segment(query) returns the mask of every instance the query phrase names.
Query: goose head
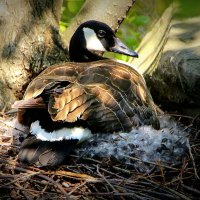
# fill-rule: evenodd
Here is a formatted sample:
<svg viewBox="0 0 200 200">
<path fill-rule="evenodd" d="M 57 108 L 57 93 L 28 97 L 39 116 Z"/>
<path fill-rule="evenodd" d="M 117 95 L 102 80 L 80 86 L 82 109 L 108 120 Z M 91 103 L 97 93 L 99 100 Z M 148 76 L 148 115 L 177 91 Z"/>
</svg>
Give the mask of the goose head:
<svg viewBox="0 0 200 200">
<path fill-rule="evenodd" d="M 107 24 L 97 21 L 92 20 L 84 23 L 79 26 L 72 37 L 70 41 L 69 50 L 70 60 L 76 62 L 86 62 L 100 60 L 104 58 L 100 56 L 94 52 L 113 52 L 130 56 L 134 57 L 138 57 L 138 54 L 134 51 L 130 49 L 118 39 L 113 31 Z"/>
</svg>

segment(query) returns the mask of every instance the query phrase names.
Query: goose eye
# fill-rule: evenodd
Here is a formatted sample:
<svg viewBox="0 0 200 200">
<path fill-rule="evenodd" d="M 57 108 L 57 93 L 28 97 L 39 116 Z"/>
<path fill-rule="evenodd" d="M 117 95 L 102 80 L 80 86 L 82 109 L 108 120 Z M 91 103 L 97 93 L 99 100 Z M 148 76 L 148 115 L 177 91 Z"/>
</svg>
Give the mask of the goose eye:
<svg viewBox="0 0 200 200">
<path fill-rule="evenodd" d="M 99 38 L 101 38 L 105 37 L 106 33 L 104 30 L 99 30 L 97 34 Z"/>
</svg>

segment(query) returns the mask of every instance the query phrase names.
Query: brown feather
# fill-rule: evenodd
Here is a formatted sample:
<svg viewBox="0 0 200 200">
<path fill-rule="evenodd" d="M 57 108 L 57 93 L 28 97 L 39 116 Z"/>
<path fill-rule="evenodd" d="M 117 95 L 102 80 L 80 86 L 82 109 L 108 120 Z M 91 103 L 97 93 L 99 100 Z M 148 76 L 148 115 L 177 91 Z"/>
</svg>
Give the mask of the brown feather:
<svg viewBox="0 0 200 200">
<path fill-rule="evenodd" d="M 28 87 L 24 97 L 24 101 L 15 103 L 13 107 L 26 108 L 32 108 L 37 107 L 44 108 L 45 106 L 41 99 L 48 96 L 48 105 L 46 105 L 53 121 L 75 122 L 79 119 L 86 120 L 89 125 L 93 126 L 97 130 L 101 129 L 101 131 L 120 131 L 118 130 L 129 131 L 133 127 L 142 124 L 152 124 L 153 126 L 158 128 L 158 120 L 156 116 L 155 105 L 145 83 L 144 79 L 137 71 L 126 65 L 110 60 L 104 60 L 87 63 L 76 63 L 70 62 L 59 65 L 51 66 L 45 70 L 37 77 L 32 81 Z M 56 89 L 60 83 L 62 85 L 62 89 Z"/>
<path fill-rule="evenodd" d="M 32 98 L 25 100 L 15 101 L 13 105 L 12 104 L 12 108 L 44 108 L 46 107 L 45 103 L 44 103 L 42 98 L 40 97 L 35 99 L 33 98 Z"/>
</svg>

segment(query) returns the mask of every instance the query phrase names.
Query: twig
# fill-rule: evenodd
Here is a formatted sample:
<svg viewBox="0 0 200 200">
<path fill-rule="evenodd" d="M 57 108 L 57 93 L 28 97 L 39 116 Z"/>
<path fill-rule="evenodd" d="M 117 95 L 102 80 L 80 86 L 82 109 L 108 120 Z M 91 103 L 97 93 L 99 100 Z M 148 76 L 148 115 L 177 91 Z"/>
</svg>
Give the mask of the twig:
<svg viewBox="0 0 200 200">
<path fill-rule="evenodd" d="M 185 200 L 189 200 L 191 199 L 182 194 L 178 192 L 163 185 L 162 186 L 163 191 L 164 189 L 171 192 L 172 194 L 176 194 L 175 195 L 180 197 L 181 199 Z M 160 184 L 157 183 L 148 179 L 149 180 L 145 180 L 156 185 L 160 188 Z"/>
<path fill-rule="evenodd" d="M 97 165 L 97 173 L 98 173 L 100 177 L 102 177 L 107 184 L 111 187 L 114 192 L 118 192 L 111 184 L 105 177 L 105 176 L 102 175 L 99 171 L 99 165 Z"/>
<path fill-rule="evenodd" d="M 40 172 L 44 174 L 53 175 L 57 175 L 64 176 L 78 180 L 86 180 L 88 182 L 99 182 L 100 180 L 89 175 L 85 174 L 70 172 L 65 171 L 61 170 L 53 171 L 49 172 L 44 170 L 32 167 L 25 166 L 30 170 L 35 170 Z M 11 164 L 9 165 L 14 165 L 15 168 L 16 169 L 15 165 L 16 166 L 17 166 L 20 164 L 16 162 L 15 161 L 2 159 L 0 157 L 0 163 Z"/>
<path fill-rule="evenodd" d="M 121 188 L 119 189 L 122 193 L 122 189 L 123 190 L 127 191 L 123 193 L 134 193 L 137 198 L 143 200 L 145 199 L 146 196 L 148 200 L 149 198 L 150 197 L 146 194 L 145 193 L 145 192 L 149 193 L 150 192 L 145 189 L 141 190 L 137 188 L 137 185 L 134 185 L 134 189 L 132 186 L 131 189 L 125 185 L 123 183 L 123 187 L 119 185 L 116 185 L 117 188 Z M 159 199 L 155 198 L 151 197 L 151 200 L 157 200 Z M 155 194 L 154 192 L 151 193 Z M 142 193 L 140 192 L 143 191 Z"/>
<path fill-rule="evenodd" d="M 99 181 L 98 179 L 86 174 L 76 173 L 64 171 L 58 170 L 59 171 L 55 171 L 51 173 L 47 172 L 45 172 L 43 173 L 52 174 L 66 176 L 72 178 L 72 177 L 76 179 L 77 180 L 86 180 L 88 182 L 99 182 Z"/>
<path fill-rule="evenodd" d="M 132 196 L 136 198 L 136 199 L 140 199 L 144 200 L 145 199 L 140 197 L 134 193 L 118 193 L 120 192 L 114 193 L 113 192 L 101 193 L 102 192 L 96 193 L 86 192 L 85 194 L 89 196 L 108 196 L 106 197 L 113 196 Z"/>
<path fill-rule="evenodd" d="M 12 145 L 11 143 L 3 143 L 5 142 L 1 143 L 0 141 L 0 146 L 4 146 L 18 148 L 19 150 L 20 147 L 16 145 Z"/>
<path fill-rule="evenodd" d="M 49 177 L 45 175 L 39 173 L 41 173 L 41 169 L 39 172 L 35 172 L 35 176 L 36 174 L 37 176 L 46 180 L 52 183 L 56 186 L 57 186 L 58 189 L 64 194 L 67 199 L 69 199 L 69 197 L 67 193 L 61 185 L 62 184 L 60 184 Z M 19 167 L 15 166 L 14 169 L 21 172 L 32 173 L 34 172 L 30 170 L 29 170 Z"/>
<path fill-rule="evenodd" d="M 191 200 L 191 199 L 180 193 L 176 191 L 171 189 L 172 188 L 166 188 L 164 185 L 164 188 L 169 190 L 171 192 L 180 197 L 181 199 L 186 200 Z"/>
<path fill-rule="evenodd" d="M 58 189 L 62 192 L 67 199 L 70 199 L 69 195 L 67 193 L 64 189 L 61 184 L 55 181 L 51 178 L 47 176 L 43 175 L 37 175 L 40 177 L 56 185 Z"/>
<path fill-rule="evenodd" d="M 101 164 L 101 161 L 95 160 L 97 159 L 83 157 L 82 159 L 94 162 L 98 164 Z"/>
<path fill-rule="evenodd" d="M 195 194 L 196 196 L 197 194 L 200 195 L 200 191 L 196 189 L 189 186 L 186 186 L 185 183 L 184 185 L 182 181 L 181 185 L 182 187 L 191 192 Z"/>
<path fill-rule="evenodd" d="M 185 127 L 182 131 L 184 132 L 185 131 L 191 127 L 193 126 L 193 124 L 189 124 L 189 125 Z"/>
<path fill-rule="evenodd" d="M 6 126 L 19 131 L 23 133 L 25 133 L 25 131 L 19 129 L 14 126 L 11 125 L 6 123 L 5 121 L 1 120 L 0 119 L 0 123 L 5 124 L 3 125 L 7 125 Z"/>
<path fill-rule="evenodd" d="M 196 120 L 200 117 L 200 114 L 197 114 L 193 119 L 191 123 L 194 124 Z"/>
<path fill-rule="evenodd" d="M 46 184 L 40 193 L 40 196 L 44 194 L 47 189 L 49 184 Z M 38 196 L 38 198 L 39 198 L 39 197 Z"/>
<path fill-rule="evenodd" d="M 124 177 L 120 176 L 117 174 L 109 171 L 103 168 L 101 168 L 102 171 L 107 172 L 107 173 L 115 176 L 122 179 L 123 181 Z"/>
<path fill-rule="evenodd" d="M 163 179 L 163 180 L 165 184 L 165 178 L 163 169 L 162 164 L 158 161 L 157 163 L 159 167 L 162 179 Z"/>
<path fill-rule="evenodd" d="M 200 143 L 196 143 L 196 144 L 191 145 L 191 148 L 193 148 L 197 146 L 200 146 Z M 200 132 L 200 131 L 199 130 L 199 132 Z"/>
<path fill-rule="evenodd" d="M 22 192 L 27 200 L 32 200 L 33 198 L 29 197 L 31 196 L 27 194 L 27 192 L 31 194 L 31 195 L 35 197 L 37 195 L 31 191 L 24 190 L 23 192 L 22 190 Z M 14 185 L 15 185 L 19 188 L 24 188 L 17 183 L 14 183 Z"/>
<path fill-rule="evenodd" d="M 6 174 L 0 174 L 0 179 L 15 179 L 19 177 L 21 177 L 21 175 L 20 174 L 16 175 Z"/>
<path fill-rule="evenodd" d="M 190 157 L 192 161 L 194 171 L 195 175 L 195 178 L 200 179 L 197 172 L 196 166 L 192 152 L 191 147 L 189 141 L 189 139 L 187 139 L 187 142 L 188 146 L 187 144 L 188 148 Z"/>
<path fill-rule="evenodd" d="M 173 170 L 178 171 L 179 171 L 179 169 L 172 167 L 161 164 L 156 163 L 148 161 L 144 161 L 138 158 L 129 156 L 125 156 L 133 160 L 139 161 L 143 161 L 142 162 L 154 165 L 161 167 L 162 167 Z"/>
<path fill-rule="evenodd" d="M 155 171 L 156 167 L 156 165 L 154 165 L 151 169 L 146 172 L 145 175 L 149 175 L 148 176 Z"/>
<path fill-rule="evenodd" d="M 200 130 L 198 130 L 195 134 L 194 140 L 197 140 L 198 136 L 199 136 Z"/>
<path fill-rule="evenodd" d="M 193 117 L 179 114 L 171 113 L 165 113 L 166 117 L 168 114 L 168 116 L 181 117 L 186 118 L 193 119 Z"/>
<path fill-rule="evenodd" d="M 22 175 L 18 178 L 17 178 L 12 181 L 10 181 L 10 182 L 0 186 L 0 188 L 1 188 L 8 185 L 12 184 L 20 180 L 21 179 L 27 178 L 31 176 L 37 175 L 41 172 L 28 172 L 30 173 L 23 176 Z"/>
<path fill-rule="evenodd" d="M 84 182 L 76 187 L 71 191 L 67 194 L 70 195 L 75 192 L 75 191 L 83 186 L 88 182 L 86 181 L 84 181 Z"/>
<path fill-rule="evenodd" d="M 40 191 L 31 189 L 24 188 L 20 187 L 12 186 L 4 186 L 6 187 L 2 187 L 2 189 L 17 189 L 25 191 L 29 191 L 35 193 L 40 193 Z M 48 191 L 49 192 L 45 192 L 43 193 L 52 194 L 56 194 L 56 192 L 52 192 Z"/>
<path fill-rule="evenodd" d="M 120 168 L 121 167 L 113 166 L 111 167 L 116 170 L 117 170 L 130 175 L 131 174 L 132 174 L 129 170 Z"/>
</svg>

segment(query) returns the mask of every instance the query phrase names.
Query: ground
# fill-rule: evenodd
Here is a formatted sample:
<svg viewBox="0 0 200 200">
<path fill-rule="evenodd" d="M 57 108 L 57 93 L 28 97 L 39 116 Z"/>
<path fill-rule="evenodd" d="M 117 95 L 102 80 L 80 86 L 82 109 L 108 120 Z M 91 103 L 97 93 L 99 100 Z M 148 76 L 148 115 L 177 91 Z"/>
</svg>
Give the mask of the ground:
<svg viewBox="0 0 200 200">
<path fill-rule="evenodd" d="M 200 194 L 200 181 L 198 175 L 200 167 L 199 157 L 200 145 L 200 139 L 198 123 L 198 117 L 194 118 L 178 115 L 174 115 L 176 120 L 184 124 L 186 130 L 189 134 L 190 148 L 185 158 L 182 159 L 182 163 L 177 166 L 164 165 L 158 162 L 154 163 L 146 163 L 151 167 L 148 172 L 143 173 L 132 167 L 127 166 L 112 158 L 100 159 L 93 159 L 85 157 L 78 157 L 75 155 L 71 155 L 67 164 L 56 168 L 38 168 L 22 164 L 17 161 L 17 154 L 19 150 L 20 137 L 18 141 L 17 133 L 20 135 L 20 131 L 15 132 L 15 141 L 13 138 L 14 123 L 15 115 L 7 117 L 2 115 L 0 122 L 1 129 L 0 138 L 1 143 L 0 150 L 0 199 L 89 199 L 165 199 L 198 199 Z"/>
</svg>

